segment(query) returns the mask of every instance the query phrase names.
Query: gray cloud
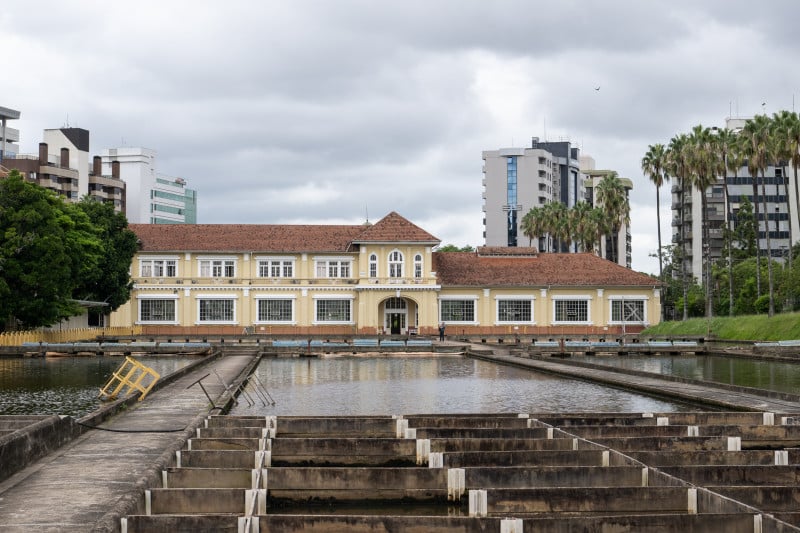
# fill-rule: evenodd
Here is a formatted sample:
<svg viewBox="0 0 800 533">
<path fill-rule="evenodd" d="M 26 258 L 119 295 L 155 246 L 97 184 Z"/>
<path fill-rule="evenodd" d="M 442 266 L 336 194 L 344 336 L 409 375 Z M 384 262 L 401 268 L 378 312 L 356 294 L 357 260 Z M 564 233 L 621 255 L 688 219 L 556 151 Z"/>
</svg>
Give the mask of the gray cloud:
<svg viewBox="0 0 800 533">
<path fill-rule="evenodd" d="M 800 77 L 792 65 L 800 44 L 794 34 L 800 6 L 792 1 L 770 1 L 757 8 L 742 0 L 643 2 L 636 0 L 577 2 L 444 0 L 391 3 L 362 0 L 277 2 L 144 1 L 133 4 L 80 1 L 65 3 L 9 0 L 0 15 L 6 49 L 14 51 L 5 62 L 1 105 L 21 110 L 22 150 L 34 153 L 43 129 L 69 124 L 91 130 L 92 152 L 123 145 L 157 149 L 159 172 L 184 177 L 198 193 L 200 222 L 361 222 L 367 214 L 373 221 L 394 209 L 448 243 L 482 245 L 481 150 L 527 145 L 531 137 L 568 138 L 596 159 L 598 167 L 611 168 L 634 180 L 634 268 L 654 273 L 654 191 L 638 166 L 649 144 L 663 142 L 696 124 L 721 125 L 727 115 L 745 116 L 791 108 Z M 670 210 L 665 192 L 662 214 Z"/>
</svg>

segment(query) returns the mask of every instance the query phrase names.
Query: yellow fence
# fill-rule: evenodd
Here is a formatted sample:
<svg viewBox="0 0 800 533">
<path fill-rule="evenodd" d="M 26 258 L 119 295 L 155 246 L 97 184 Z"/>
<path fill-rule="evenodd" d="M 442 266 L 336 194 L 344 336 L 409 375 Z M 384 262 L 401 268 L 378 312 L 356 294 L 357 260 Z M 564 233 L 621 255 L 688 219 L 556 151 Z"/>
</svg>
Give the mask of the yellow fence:
<svg viewBox="0 0 800 533">
<path fill-rule="evenodd" d="M 99 328 L 82 328 L 58 330 L 41 330 L 8 332 L 0 333 L 0 346 L 19 346 L 27 342 L 36 342 L 55 343 L 85 341 L 93 341 L 102 336 L 110 337 L 121 336 L 131 336 L 141 334 L 141 327 L 137 326 L 132 328 L 113 327 Z"/>
</svg>

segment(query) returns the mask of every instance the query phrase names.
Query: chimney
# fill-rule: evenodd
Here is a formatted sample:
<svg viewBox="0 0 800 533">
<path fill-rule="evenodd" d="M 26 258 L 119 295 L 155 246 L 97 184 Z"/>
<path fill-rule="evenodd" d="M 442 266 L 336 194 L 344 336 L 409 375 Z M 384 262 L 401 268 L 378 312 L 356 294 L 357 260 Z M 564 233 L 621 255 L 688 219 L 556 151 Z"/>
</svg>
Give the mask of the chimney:
<svg viewBox="0 0 800 533">
<path fill-rule="evenodd" d="M 60 165 L 63 168 L 69 168 L 69 149 L 67 148 L 61 148 Z"/>
<path fill-rule="evenodd" d="M 48 165 L 48 144 L 43 142 L 39 143 L 39 165 L 43 166 Z"/>
<path fill-rule="evenodd" d="M 94 156 L 93 159 L 93 167 L 92 174 L 96 176 L 101 176 L 101 161 L 102 161 L 100 156 Z"/>
<path fill-rule="evenodd" d="M 112 177 L 115 178 L 119 179 L 120 177 L 120 162 L 118 161 L 112 161 Z"/>
</svg>

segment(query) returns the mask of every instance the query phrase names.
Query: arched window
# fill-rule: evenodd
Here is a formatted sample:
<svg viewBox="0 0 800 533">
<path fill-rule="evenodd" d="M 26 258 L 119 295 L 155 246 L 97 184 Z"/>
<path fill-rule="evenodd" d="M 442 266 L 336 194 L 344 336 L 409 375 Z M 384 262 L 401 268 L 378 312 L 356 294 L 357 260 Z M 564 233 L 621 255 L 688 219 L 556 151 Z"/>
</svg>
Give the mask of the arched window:
<svg viewBox="0 0 800 533">
<path fill-rule="evenodd" d="M 414 278 L 419 279 L 423 277 L 423 263 L 421 254 L 416 254 L 414 257 Z"/>
<path fill-rule="evenodd" d="M 369 277 L 373 278 L 377 277 L 377 255 L 373 253 L 369 257 Z"/>
<path fill-rule="evenodd" d="M 403 255 L 399 250 L 395 250 L 389 253 L 388 266 L 389 267 L 388 276 L 391 278 L 399 278 L 403 276 Z"/>
</svg>

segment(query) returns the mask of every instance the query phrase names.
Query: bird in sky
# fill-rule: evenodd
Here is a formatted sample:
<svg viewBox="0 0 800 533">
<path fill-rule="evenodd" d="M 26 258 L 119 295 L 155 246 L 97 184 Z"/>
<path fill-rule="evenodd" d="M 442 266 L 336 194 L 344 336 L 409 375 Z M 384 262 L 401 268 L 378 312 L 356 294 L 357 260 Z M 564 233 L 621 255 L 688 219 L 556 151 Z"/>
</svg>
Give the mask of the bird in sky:
<svg viewBox="0 0 800 533">
<path fill-rule="evenodd" d="M 594 88 L 595 91 L 599 91 L 600 90 L 600 86 L 598 86 Z"/>
</svg>

